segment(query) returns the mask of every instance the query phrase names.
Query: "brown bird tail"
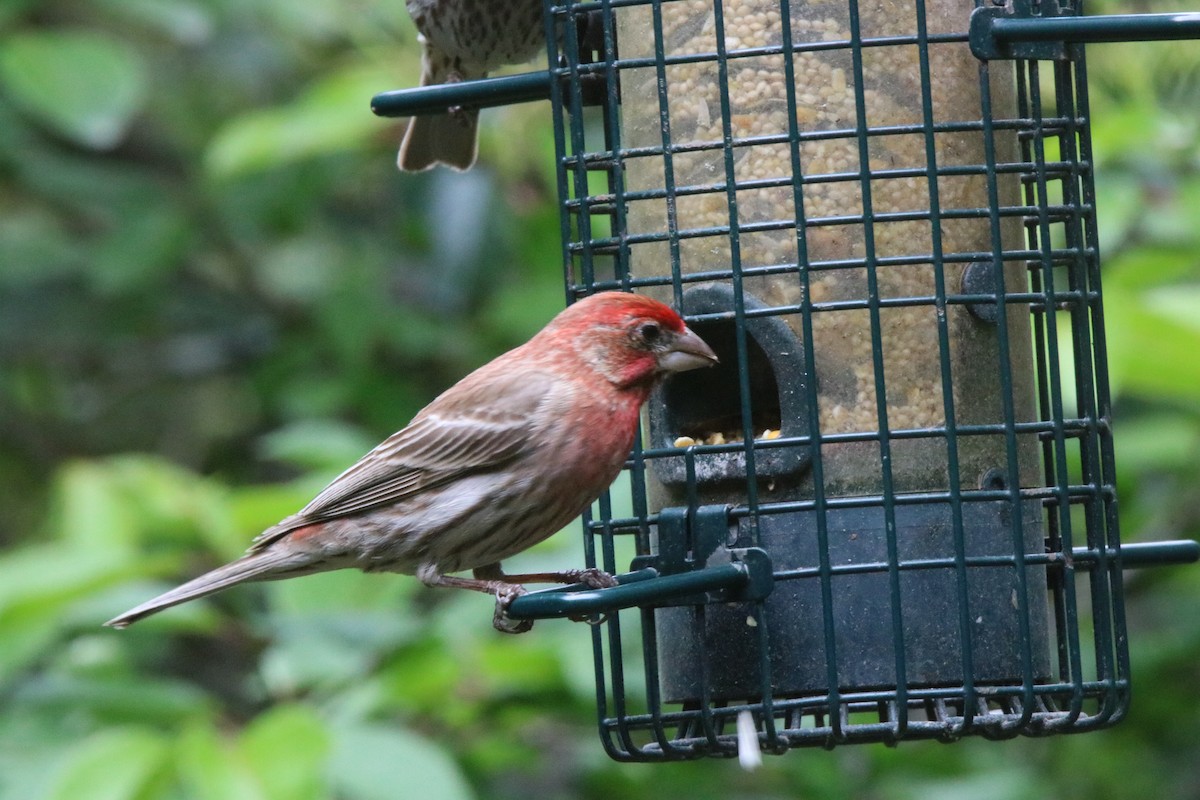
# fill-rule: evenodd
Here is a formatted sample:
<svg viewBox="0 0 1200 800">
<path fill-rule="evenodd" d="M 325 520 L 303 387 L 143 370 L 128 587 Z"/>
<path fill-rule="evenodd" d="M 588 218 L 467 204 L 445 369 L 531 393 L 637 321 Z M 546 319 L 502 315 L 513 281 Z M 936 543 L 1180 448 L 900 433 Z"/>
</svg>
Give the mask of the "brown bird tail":
<svg viewBox="0 0 1200 800">
<path fill-rule="evenodd" d="M 401 144 L 397 162 L 401 170 L 411 172 L 423 171 L 441 163 L 461 171 L 470 168 L 477 157 L 478 109 L 459 108 L 450 113 L 418 116 L 411 119 Z M 485 77 L 460 75 L 452 69 L 448 60 L 426 46 L 423 51 L 421 85 L 426 86 L 460 81 L 468 77 Z"/>
<path fill-rule="evenodd" d="M 122 629 L 146 617 L 173 606 L 220 591 L 238 583 L 287 577 L 318 571 L 319 567 L 314 564 L 310 555 L 281 548 L 275 548 L 251 553 L 235 561 L 217 568 L 142 604 L 106 622 L 106 626 Z"/>
<path fill-rule="evenodd" d="M 463 172 L 474 164 L 477 154 L 478 110 L 461 109 L 457 113 L 414 117 L 410 121 L 401 145 L 397 162 L 400 169 L 407 172 L 420 172 L 431 168 L 440 163 Z"/>
</svg>

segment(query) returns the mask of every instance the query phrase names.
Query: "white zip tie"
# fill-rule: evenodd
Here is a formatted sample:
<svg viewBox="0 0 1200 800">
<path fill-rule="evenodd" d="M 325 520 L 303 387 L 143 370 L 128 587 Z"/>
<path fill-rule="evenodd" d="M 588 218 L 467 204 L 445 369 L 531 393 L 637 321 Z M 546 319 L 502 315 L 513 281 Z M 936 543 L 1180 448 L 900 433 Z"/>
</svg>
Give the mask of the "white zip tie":
<svg viewBox="0 0 1200 800">
<path fill-rule="evenodd" d="M 740 711 L 737 718 L 738 758 L 742 768 L 748 771 L 753 771 L 762 765 L 762 755 L 753 714 L 747 710 Z"/>
</svg>

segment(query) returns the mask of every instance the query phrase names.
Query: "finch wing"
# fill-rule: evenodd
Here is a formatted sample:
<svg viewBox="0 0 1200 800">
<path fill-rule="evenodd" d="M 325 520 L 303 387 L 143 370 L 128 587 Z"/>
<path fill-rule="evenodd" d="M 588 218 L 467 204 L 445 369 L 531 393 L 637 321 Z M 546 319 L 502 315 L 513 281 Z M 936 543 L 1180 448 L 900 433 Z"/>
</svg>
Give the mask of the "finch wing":
<svg viewBox="0 0 1200 800">
<path fill-rule="evenodd" d="M 261 549 L 296 528 L 400 502 L 418 493 L 468 474 L 496 468 L 516 458 L 528 445 L 539 409 L 557 383 L 548 373 L 501 373 L 485 381 L 478 380 L 458 385 L 431 403 L 405 428 L 391 436 L 336 478 L 298 513 L 269 528 L 253 541 L 252 549 Z"/>
</svg>

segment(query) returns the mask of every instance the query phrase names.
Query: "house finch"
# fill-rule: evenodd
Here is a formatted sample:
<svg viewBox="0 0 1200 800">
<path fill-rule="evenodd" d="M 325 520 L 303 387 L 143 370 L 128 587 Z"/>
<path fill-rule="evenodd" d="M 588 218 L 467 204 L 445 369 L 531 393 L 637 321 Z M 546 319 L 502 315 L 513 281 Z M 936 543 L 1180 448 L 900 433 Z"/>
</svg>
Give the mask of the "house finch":
<svg viewBox="0 0 1200 800">
<path fill-rule="evenodd" d="M 545 46 L 542 0 L 406 0 L 406 6 L 423 41 L 421 86 L 487 77 L 488 72 L 501 66 L 529 61 Z M 441 162 L 462 171 L 468 169 L 476 159 L 478 110 L 460 107 L 443 114 L 412 117 L 399 150 L 398 165 L 404 171 L 423 171 Z"/>
<path fill-rule="evenodd" d="M 346 567 L 413 574 L 429 586 L 461 587 L 496 595 L 495 627 L 512 632 L 527 630 L 531 623 L 514 625 L 503 613 L 511 601 L 524 592 L 521 581 L 585 582 L 593 586 L 614 585 L 610 576 L 595 570 L 508 576 L 500 570 L 500 561 L 540 542 L 583 512 L 618 475 L 631 449 L 642 404 L 662 375 L 715 364 L 714 353 L 669 307 L 635 294 L 609 292 L 588 297 L 567 308 L 527 343 L 484 365 L 438 397 L 409 423 L 340 475 L 302 510 L 259 534 L 245 555 L 110 620 L 107 625 L 120 628 L 163 609 L 249 580 L 272 580 Z M 470 569 L 473 579 L 446 574 Z"/>
</svg>

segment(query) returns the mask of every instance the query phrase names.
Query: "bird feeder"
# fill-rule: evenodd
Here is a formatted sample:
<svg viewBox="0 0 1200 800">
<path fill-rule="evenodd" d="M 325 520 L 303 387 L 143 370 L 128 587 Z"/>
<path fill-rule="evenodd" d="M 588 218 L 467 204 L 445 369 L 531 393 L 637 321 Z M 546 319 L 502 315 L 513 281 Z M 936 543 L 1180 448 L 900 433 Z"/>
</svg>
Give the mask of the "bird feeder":
<svg viewBox="0 0 1200 800">
<path fill-rule="evenodd" d="M 947 0 L 812 0 L 547 0 L 550 69 L 541 73 L 379 95 L 375 111 L 391 115 L 549 96 L 553 103 L 567 299 L 612 289 L 642 292 L 674 304 L 721 358 L 721 367 L 674 376 L 652 397 L 624 485 L 601 499 L 583 527 L 588 564 L 620 575 L 621 586 L 605 590 L 555 589 L 518 598 L 509 613 L 524 618 L 603 614 L 593 630 L 601 739 L 619 760 L 666 760 L 735 755 L 737 719 L 748 715 L 763 750 L 976 735 L 993 738 L 1081 731 L 1112 725 L 1127 713 L 1130 679 L 1121 585 L 1123 568 L 1196 559 L 1193 542 L 1119 543 L 1083 41 L 1199 36 L 1200 18 L 1188 15 L 1082 18 L 1078 5 L 1016 0 L 969 9 Z"/>
</svg>

